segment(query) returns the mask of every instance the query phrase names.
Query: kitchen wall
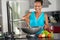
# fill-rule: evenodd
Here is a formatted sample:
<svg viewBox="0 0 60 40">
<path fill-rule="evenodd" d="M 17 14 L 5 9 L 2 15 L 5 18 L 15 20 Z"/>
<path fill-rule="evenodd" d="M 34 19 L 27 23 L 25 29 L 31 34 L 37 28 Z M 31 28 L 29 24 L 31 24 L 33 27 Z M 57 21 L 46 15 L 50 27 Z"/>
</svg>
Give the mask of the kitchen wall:
<svg viewBox="0 0 60 40">
<path fill-rule="evenodd" d="M 49 5 L 49 8 L 43 8 L 42 11 L 46 11 L 44 12 L 51 11 L 60 11 L 60 0 L 49 0 L 51 3 L 51 5 Z"/>
<path fill-rule="evenodd" d="M 56 5 L 57 5 L 56 1 L 58 0 L 49 0 L 51 4 L 51 6 L 50 4 L 48 8 L 44 8 L 41 10 L 46 12 L 49 11 L 56 11 L 57 10 Z"/>
<path fill-rule="evenodd" d="M 57 10 L 59 10 L 60 12 L 60 0 L 58 0 L 56 1 L 57 5 L 56 4 Z"/>
</svg>

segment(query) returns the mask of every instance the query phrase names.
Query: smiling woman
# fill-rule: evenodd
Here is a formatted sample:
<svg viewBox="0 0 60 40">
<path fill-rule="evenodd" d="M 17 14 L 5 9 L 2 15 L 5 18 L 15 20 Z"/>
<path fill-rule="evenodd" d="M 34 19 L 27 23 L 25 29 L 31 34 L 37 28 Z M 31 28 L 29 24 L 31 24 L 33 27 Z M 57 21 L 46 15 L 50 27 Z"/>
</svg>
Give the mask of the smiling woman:
<svg viewBox="0 0 60 40">
<path fill-rule="evenodd" d="M 25 32 L 33 33 L 39 36 L 40 34 L 43 34 L 43 36 L 45 36 L 45 34 L 48 35 L 49 33 L 48 31 L 46 31 L 47 28 L 49 28 L 49 24 L 48 24 L 48 15 L 46 13 L 42 12 L 43 0 L 36 0 L 34 1 L 34 11 L 31 11 L 31 12 L 28 11 L 27 14 L 25 15 L 26 11 L 29 10 L 29 1 L 11 1 L 9 2 L 10 4 L 8 5 L 8 10 L 10 11 L 8 13 L 9 24 L 12 24 L 10 26 L 8 25 L 9 30 L 8 31 L 11 30 L 11 33 L 13 31 L 15 33 L 15 35 L 18 35 L 18 34 L 20 35 L 20 34 L 25 34 L 25 33 L 23 33 L 25 31 Z M 26 28 L 25 29 L 22 29 L 22 28 L 26 27 L 26 25 L 28 24 L 27 29 Z M 36 31 L 35 28 L 39 28 Z M 22 18 L 23 20 L 20 20 Z M 25 7 L 24 5 L 26 5 Z M 21 25 L 22 23 L 23 25 Z M 24 31 L 22 32 L 22 30 Z M 26 22 L 26 23 L 23 23 Z M 38 31 L 38 30 L 40 30 Z M 11 2 L 11 3 L 10 2 Z M 26 24 L 26 25 L 25 25 Z M 40 28 L 40 29 L 39 29 Z M 22 29 L 22 30 L 21 29 Z M 26 30 L 25 30 L 26 29 Z M 31 31 L 30 31 L 31 30 Z M 34 31 L 34 32 L 33 32 Z M 27 33 L 28 34 L 28 33 Z"/>
<path fill-rule="evenodd" d="M 28 24 L 30 25 L 30 28 L 37 27 L 43 27 L 38 31 L 40 32 L 36 32 L 37 35 L 42 34 L 42 31 L 45 31 L 43 30 L 49 27 L 48 22 L 48 18 L 47 14 L 46 14 L 43 12 L 41 12 L 43 3 L 43 0 L 35 0 L 34 5 L 34 7 L 35 11 L 29 12 L 21 19 L 24 19 L 27 23 Z M 44 28 L 44 26 L 45 26 L 45 27 Z"/>
</svg>

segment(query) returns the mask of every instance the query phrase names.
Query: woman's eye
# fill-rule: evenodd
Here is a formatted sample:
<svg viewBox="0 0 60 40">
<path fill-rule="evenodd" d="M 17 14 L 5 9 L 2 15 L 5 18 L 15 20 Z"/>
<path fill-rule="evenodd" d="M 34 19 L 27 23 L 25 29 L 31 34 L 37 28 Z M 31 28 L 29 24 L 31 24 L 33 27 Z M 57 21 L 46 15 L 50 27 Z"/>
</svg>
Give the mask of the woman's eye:
<svg viewBox="0 0 60 40">
<path fill-rule="evenodd" d="M 42 7 L 40 6 L 34 6 L 37 7 Z"/>
<path fill-rule="evenodd" d="M 37 6 L 40 7 L 42 6 Z"/>
</svg>

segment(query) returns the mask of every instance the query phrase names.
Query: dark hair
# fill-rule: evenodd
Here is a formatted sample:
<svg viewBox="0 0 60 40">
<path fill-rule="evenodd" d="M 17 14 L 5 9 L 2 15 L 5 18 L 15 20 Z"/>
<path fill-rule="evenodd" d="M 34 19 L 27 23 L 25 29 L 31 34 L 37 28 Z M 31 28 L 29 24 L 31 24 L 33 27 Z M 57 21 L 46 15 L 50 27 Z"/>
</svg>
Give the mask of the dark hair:
<svg viewBox="0 0 60 40">
<path fill-rule="evenodd" d="M 43 5 L 43 0 L 35 0 L 35 2 L 41 2 L 41 5 Z"/>
</svg>

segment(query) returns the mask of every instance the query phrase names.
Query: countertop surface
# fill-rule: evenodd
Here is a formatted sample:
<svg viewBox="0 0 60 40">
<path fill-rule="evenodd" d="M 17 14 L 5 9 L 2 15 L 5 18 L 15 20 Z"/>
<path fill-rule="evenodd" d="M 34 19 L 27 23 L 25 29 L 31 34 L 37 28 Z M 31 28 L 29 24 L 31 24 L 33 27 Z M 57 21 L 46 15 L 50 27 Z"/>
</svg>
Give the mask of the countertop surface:
<svg viewBox="0 0 60 40">
<path fill-rule="evenodd" d="M 56 39 L 50 38 L 16 38 L 13 40 L 60 40 L 60 39 Z"/>
</svg>

